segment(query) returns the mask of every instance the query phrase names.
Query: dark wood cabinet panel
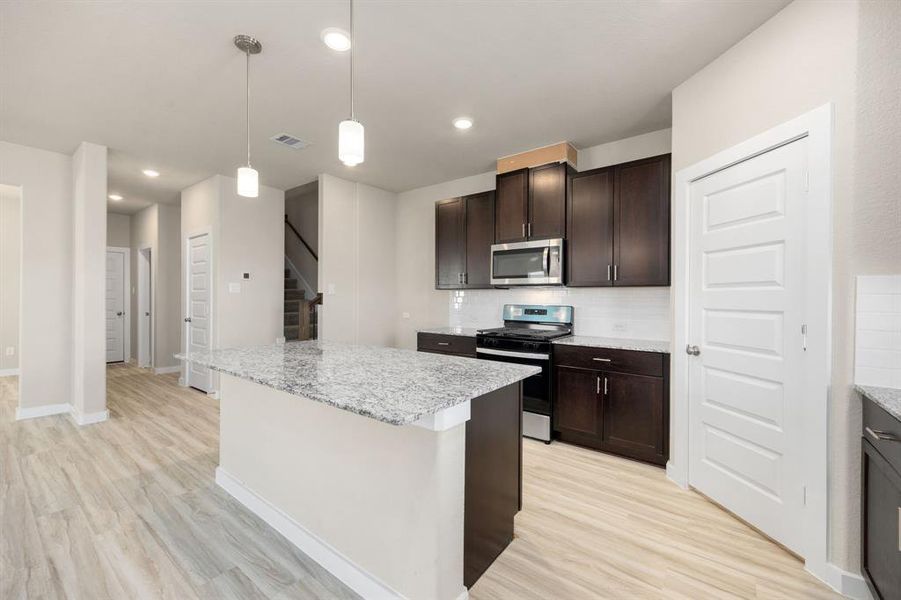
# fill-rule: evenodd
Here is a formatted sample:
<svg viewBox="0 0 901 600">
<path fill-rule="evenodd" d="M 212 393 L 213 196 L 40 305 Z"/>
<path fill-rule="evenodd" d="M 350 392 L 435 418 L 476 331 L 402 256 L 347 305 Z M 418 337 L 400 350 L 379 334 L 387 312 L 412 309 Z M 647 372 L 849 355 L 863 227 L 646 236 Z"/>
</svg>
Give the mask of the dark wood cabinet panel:
<svg viewBox="0 0 901 600">
<path fill-rule="evenodd" d="M 476 358 L 476 341 L 475 337 L 452 335 L 436 334 L 420 332 L 417 335 L 417 350 L 420 351 L 455 355 Z"/>
<path fill-rule="evenodd" d="M 436 288 L 441 289 L 453 289 L 461 286 L 465 269 L 465 201 L 461 198 L 453 198 L 436 203 L 435 241 L 436 264 L 435 262 Z"/>
<path fill-rule="evenodd" d="M 601 373 L 595 371 L 568 367 L 557 367 L 555 371 L 556 389 L 554 408 L 554 428 L 560 435 L 562 439 L 585 445 L 598 446 L 603 433 L 600 382 Z"/>
<path fill-rule="evenodd" d="M 626 286 L 670 286 L 670 155 L 665 155 L 614 166 L 614 263 L 617 267 L 613 285 Z"/>
<path fill-rule="evenodd" d="M 665 373 L 666 355 L 662 353 L 568 345 L 558 344 L 554 349 L 555 363 L 559 365 L 577 367 L 588 369 L 662 377 Z"/>
<path fill-rule="evenodd" d="M 865 437 L 862 443 L 862 516 L 861 529 L 862 533 L 861 556 L 863 571 L 874 597 L 881 600 L 901 599 L 901 521 L 901 476 Z"/>
<path fill-rule="evenodd" d="M 612 280 L 614 224 L 613 218 L 614 182 L 613 168 L 604 168 L 585 172 L 574 175 L 571 180 L 567 200 L 567 248 L 567 286 L 613 286 Z"/>
<path fill-rule="evenodd" d="M 494 242 L 495 230 L 495 195 L 494 191 L 490 191 L 465 197 L 465 251 L 464 288 L 485 288 L 490 287 L 490 254 L 491 246 Z"/>
<path fill-rule="evenodd" d="M 662 429 L 664 425 L 664 399 L 663 378 L 612 373 L 604 373 L 605 390 L 603 422 L 604 426 L 603 440 L 610 450 L 618 451 L 634 457 L 661 464 L 665 462 L 664 436 Z"/>
<path fill-rule="evenodd" d="M 529 239 L 539 239 L 562 238 L 566 236 L 566 196 L 568 167 L 566 163 L 554 163 L 535 167 L 529 170 L 529 185 L 528 189 L 529 203 L 529 214 L 526 233 Z"/>
<path fill-rule="evenodd" d="M 505 243 L 526 240 L 526 235 L 525 227 L 528 222 L 528 195 L 529 173 L 527 168 L 498 175 L 496 181 L 496 206 L 495 237 L 496 243 Z"/>
</svg>

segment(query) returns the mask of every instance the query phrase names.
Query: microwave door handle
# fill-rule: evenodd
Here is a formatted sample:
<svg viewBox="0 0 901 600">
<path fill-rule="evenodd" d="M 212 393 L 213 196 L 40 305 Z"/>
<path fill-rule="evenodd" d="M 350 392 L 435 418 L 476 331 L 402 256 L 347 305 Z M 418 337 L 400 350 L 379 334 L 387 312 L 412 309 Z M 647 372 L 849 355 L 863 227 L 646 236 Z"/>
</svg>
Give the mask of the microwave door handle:
<svg viewBox="0 0 901 600">
<path fill-rule="evenodd" d="M 550 248 L 545 246 L 543 253 L 544 267 L 544 272 L 548 277 L 550 273 Z"/>
</svg>

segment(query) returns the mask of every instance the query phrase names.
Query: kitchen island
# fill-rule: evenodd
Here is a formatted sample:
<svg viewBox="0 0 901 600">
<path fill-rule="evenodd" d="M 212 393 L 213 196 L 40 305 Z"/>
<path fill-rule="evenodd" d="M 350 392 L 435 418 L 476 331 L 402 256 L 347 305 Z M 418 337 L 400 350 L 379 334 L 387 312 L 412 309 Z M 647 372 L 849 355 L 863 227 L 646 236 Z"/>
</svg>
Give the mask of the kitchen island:
<svg viewBox="0 0 901 600">
<path fill-rule="evenodd" d="M 189 360 L 220 373 L 220 457 L 215 480 L 224 489 L 364 598 L 465 599 L 469 588 L 513 538 L 513 518 L 521 505 L 521 382 L 538 368 L 402 350 L 316 341 L 193 353 Z"/>
</svg>

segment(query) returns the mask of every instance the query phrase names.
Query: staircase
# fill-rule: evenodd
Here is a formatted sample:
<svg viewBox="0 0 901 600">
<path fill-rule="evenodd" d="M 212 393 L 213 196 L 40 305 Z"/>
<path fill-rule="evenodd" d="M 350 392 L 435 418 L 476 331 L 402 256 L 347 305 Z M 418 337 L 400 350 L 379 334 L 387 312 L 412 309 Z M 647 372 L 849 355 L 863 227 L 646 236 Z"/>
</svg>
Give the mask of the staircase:
<svg viewBox="0 0 901 600">
<path fill-rule="evenodd" d="M 306 298 L 303 290 L 299 289 L 298 280 L 292 277 L 289 270 L 285 268 L 284 275 L 284 336 L 287 341 L 298 340 L 317 339 L 318 335 L 317 328 L 317 312 L 314 307 L 322 301 L 320 296 L 311 300 Z"/>
</svg>

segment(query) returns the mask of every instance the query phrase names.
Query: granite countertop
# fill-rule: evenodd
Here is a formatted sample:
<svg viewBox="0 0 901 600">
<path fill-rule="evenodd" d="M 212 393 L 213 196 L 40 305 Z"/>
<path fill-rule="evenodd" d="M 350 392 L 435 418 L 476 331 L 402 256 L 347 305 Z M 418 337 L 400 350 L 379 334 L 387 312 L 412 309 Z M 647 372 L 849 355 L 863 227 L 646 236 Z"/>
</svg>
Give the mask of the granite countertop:
<svg viewBox="0 0 901 600">
<path fill-rule="evenodd" d="M 467 337 L 475 337 L 479 329 L 462 327 L 435 327 L 437 328 L 419 329 L 418 333 L 436 334 L 445 335 L 451 335 Z"/>
<path fill-rule="evenodd" d="M 665 341 L 637 339 L 601 337 L 574 335 L 564 338 L 554 340 L 554 344 L 581 346 L 649 352 L 670 353 L 670 343 Z"/>
<path fill-rule="evenodd" d="M 855 388 L 863 395 L 884 409 L 901 422 L 901 389 L 895 388 L 889 388 L 873 386 L 855 385 Z"/>
<path fill-rule="evenodd" d="M 211 369 L 394 425 L 405 425 L 519 381 L 541 371 L 537 367 L 380 347 L 364 346 L 315 340 L 272 345 L 218 350 L 192 353 L 189 360 Z M 186 355 L 178 354 L 176 358 L 186 360 Z"/>
</svg>

